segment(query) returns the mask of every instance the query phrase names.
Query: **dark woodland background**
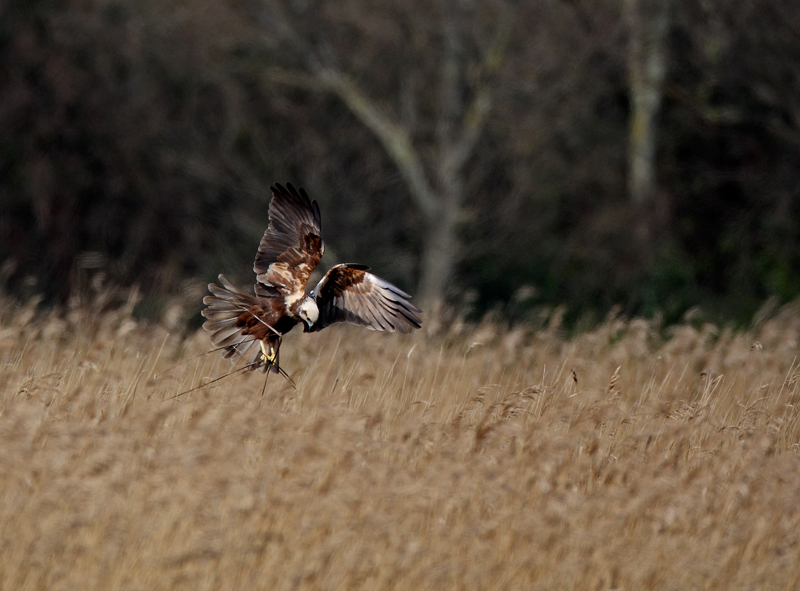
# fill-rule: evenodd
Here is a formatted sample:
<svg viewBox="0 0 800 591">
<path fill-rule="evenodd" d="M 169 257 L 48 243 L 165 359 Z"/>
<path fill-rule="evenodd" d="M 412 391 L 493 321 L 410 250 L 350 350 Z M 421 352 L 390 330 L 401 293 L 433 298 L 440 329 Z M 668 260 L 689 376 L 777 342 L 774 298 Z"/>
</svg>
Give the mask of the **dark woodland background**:
<svg viewBox="0 0 800 591">
<path fill-rule="evenodd" d="M 800 2 L 789 0 L 730 2 L 726 0 L 550 0 L 523 2 L 448 0 L 303 1 L 3 0 L 0 11 L 0 290 L 24 298 L 41 295 L 45 302 L 61 306 L 107 286 L 138 287 L 140 315 L 161 313 L 162 301 L 181 296 L 196 315 L 206 283 L 222 272 L 240 283 L 252 281 L 252 258 L 268 221 L 269 184 L 290 181 L 320 201 L 328 252 L 323 263 L 363 262 L 429 304 L 444 300 L 476 316 L 494 308 L 513 321 L 564 306 L 571 321 L 600 319 L 612 308 L 676 320 L 696 306 L 713 319 L 745 323 L 766 301 L 787 302 L 800 294 Z"/>
</svg>

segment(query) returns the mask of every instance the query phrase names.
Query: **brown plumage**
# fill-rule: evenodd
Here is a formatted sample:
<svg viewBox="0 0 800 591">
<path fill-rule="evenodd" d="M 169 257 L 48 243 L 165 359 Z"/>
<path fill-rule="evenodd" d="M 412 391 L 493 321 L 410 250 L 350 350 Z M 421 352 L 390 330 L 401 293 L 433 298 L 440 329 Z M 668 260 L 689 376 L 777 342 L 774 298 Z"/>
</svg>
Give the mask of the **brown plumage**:
<svg viewBox="0 0 800 591">
<path fill-rule="evenodd" d="M 409 302 L 410 296 L 392 284 L 368 272 L 369 268 L 363 265 L 341 264 L 333 266 L 309 294 L 305 292 L 306 282 L 324 254 L 319 206 L 316 201 L 311 201 L 303 189 L 297 190 L 288 182 L 285 188 L 278 184 L 271 188 L 272 196 L 269 212 L 270 223 L 260 243 L 254 264 L 257 281 L 252 295 L 232 285 L 223 275 L 218 276 L 222 285 L 209 284 L 209 294 L 203 300 L 207 307 L 201 312 L 206 319 L 203 327 L 210 332 L 213 345 L 224 350 L 223 356 L 235 362 L 240 360 L 263 372 L 271 369 L 278 372 L 278 354 L 282 336 L 299 323 L 304 323 L 304 332 L 315 332 L 338 322 L 348 322 L 375 330 L 406 333 L 421 326 L 421 310 Z"/>
</svg>

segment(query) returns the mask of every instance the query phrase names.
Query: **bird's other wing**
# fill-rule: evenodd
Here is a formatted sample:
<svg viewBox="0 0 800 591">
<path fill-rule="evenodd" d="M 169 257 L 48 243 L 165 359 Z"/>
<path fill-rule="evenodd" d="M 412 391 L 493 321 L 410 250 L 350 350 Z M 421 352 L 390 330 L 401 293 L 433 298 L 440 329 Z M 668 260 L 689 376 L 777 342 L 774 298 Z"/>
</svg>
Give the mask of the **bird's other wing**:
<svg viewBox="0 0 800 591">
<path fill-rule="evenodd" d="M 280 183 L 270 188 L 273 194 L 269 209 L 269 225 L 260 243 L 254 264 L 257 281 L 264 286 L 261 291 L 267 293 L 276 291 L 285 296 L 304 292 L 305 285 L 311 273 L 321 259 L 324 252 L 324 246 L 321 236 L 321 222 L 319 206 L 316 201 L 311 201 L 303 189 L 296 189 L 288 182 L 285 188 Z M 259 293 L 259 284 L 255 289 Z"/>
<path fill-rule="evenodd" d="M 319 317 L 312 327 L 311 331 L 318 331 L 334 323 L 347 322 L 380 331 L 398 331 L 406 335 L 411 328 L 421 328 L 421 320 L 418 315 L 423 312 L 408 301 L 411 296 L 390 283 L 368 272 L 369 268 L 363 265 L 347 264 L 339 264 L 330 269 L 310 294 L 316 301 L 319 311 Z"/>
</svg>

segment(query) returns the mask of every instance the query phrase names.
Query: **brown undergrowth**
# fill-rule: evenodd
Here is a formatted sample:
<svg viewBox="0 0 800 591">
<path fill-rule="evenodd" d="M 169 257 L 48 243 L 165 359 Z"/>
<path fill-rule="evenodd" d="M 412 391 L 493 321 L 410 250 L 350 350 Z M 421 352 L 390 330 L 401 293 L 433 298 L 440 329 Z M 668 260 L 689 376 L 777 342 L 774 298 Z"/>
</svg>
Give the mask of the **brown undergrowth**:
<svg viewBox="0 0 800 591">
<path fill-rule="evenodd" d="M 156 326 L 138 324 L 123 311 L 98 315 L 76 309 L 61 317 L 3 300 L 0 312 L 0 589 L 279 589 L 800 589 L 800 369 L 797 358 L 800 314 L 790 306 L 745 332 L 683 324 L 663 335 L 645 320 L 610 319 L 592 331 L 567 340 L 554 324 L 544 330 L 502 329 L 490 323 L 435 339 L 379 334 L 340 325 L 317 335 L 290 334 L 284 342 L 282 364 L 297 382 L 297 391 L 273 375 L 263 398 L 260 373 L 232 377 L 172 400 L 168 398 L 230 369 L 218 354 L 196 357 L 210 347 L 202 331 L 183 340 Z"/>
</svg>

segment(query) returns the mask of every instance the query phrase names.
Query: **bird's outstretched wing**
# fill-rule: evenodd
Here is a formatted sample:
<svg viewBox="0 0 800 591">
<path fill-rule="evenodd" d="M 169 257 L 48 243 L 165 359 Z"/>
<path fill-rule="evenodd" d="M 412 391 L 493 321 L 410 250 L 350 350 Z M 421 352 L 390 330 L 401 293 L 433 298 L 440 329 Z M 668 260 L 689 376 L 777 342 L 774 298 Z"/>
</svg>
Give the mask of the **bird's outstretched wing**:
<svg viewBox="0 0 800 591">
<path fill-rule="evenodd" d="M 256 291 L 262 296 L 302 294 L 306 283 L 311 273 L 321 259 L 324 252 L 324 246 L 321 236 L 321 224 L 320 211 L 316 201 L 311 201 L 303 189 L 297 190 L 288 182 L 285 189 L 280 183 L 270 187 L 273 195 L 269 210 L 270 223 L 260 243 L 254 264 L 254 270 L 257 275 Z"/>
<path fill-rule="evenodd" d="M 316 301 L 319 311 L 319 317 L 310 330 L 318 331 L 334 323 L 347 322 L 380 331 L 398 331 L 406 335 L 411 328 L 421 328 L 421 320 L 418 316 L 422 311 L 408 301 L 411 296 L 390 283 L 368 272 L 369 268 L 363 265 L 347 264 L 339 264 L 330 269 L 310 294 Z"/>
</svg>

